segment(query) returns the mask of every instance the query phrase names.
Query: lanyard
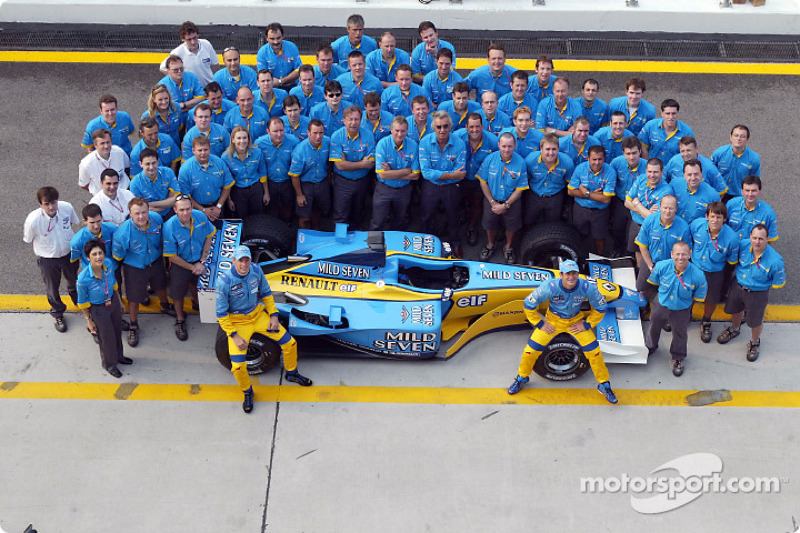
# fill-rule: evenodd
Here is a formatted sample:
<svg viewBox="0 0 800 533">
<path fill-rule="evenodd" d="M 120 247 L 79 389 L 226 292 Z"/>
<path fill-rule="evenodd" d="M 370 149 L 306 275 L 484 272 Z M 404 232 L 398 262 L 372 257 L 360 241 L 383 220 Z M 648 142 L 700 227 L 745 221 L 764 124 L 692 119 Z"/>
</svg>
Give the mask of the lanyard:
<svg viewBox="0 0 800 533">
<path fill-rule="evenodd" d="M 710 229 L 708 230 L 710 242 L 712 243 L 717 252 L 720 252 L 720 248 L 717 244 L 717 243 L 719 235 L 718 233 L 717 239 L 711 237 L 711 234 Z"/>
<path fill-rule="evenodd" d="M 110 157 L 108 165 L 98 154 L 96 150 L 94 151 L 95 157 L 101 164 L 105 169 L 109 169 L 111 166 L 110 161 Z"/>
<path fill-rule="evenodd" d="M 50 217 L 48 221 L 48 227 L 46 232 L 44 236 L 46 237 L 56 228 L 57 228 L 59 220 L 58 217 L 58 212 L 54 217 Z M 44 212 L 42 212 L 42 216 L 46 216 Z M 53 224 L 51 228 L 51 223 L 53 223 Z"/>
<path fill-rule="evenodd" d="M 686 285 L 682 279 L 682 274 L 684 273 L 676 271 L 675 269 L 675 273 L 676 277 L 682 286 L 683 288 L 688 290 L 688 286 Z"/>
<path fill-rule="evenodd" d="M 119 205 L 119 206 L 113 204 L 114 200 L 110 199 L 109 200 L 109 205 L 121 213 L 125 213 L 124 212 L 120 201 L 118 197 L 116 200 Z"/>
</svg>

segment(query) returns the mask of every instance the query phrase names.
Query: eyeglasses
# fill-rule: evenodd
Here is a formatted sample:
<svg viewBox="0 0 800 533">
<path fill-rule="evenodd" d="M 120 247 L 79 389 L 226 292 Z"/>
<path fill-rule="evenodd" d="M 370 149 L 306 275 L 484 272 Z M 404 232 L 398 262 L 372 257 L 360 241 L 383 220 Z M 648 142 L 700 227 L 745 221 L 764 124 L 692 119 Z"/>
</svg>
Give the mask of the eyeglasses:
<svg viewBox="0 0 800 533">
<path fill-rule="evenodd" d="M 239 51 L 237 47 L 233 46 L 228 46 L 230 47 L 226 47 L 223 51 L 223 54 L 229 51 Z"/>
<path fill-rule="evenodd" d="M 341 97 L 342 95 L 342 93 L 328 93 L 327 96 L 330 97 L 334 98 L 337 97 Z"/>
<path fill-rule="evenodd" d="M 434 128 L 437 130 L 445 130 L 450 129 L 450 125 L 449 124 L 446 124 L 442 125 L 434 125 Z"/>
<path fill-rule="evenodd" d="M 188 195 L 184 194 L 180 194 L 176 196 L 175 201 L 186 200 L 191 200 L 191 197 Z"/>
<path fill-rule="evenodd" d="M 171 72 L 176 73 L 184 72 L 184 67 L 179 67 L 181 68 L 177 68 L 169 69 Z"/>
</svg>

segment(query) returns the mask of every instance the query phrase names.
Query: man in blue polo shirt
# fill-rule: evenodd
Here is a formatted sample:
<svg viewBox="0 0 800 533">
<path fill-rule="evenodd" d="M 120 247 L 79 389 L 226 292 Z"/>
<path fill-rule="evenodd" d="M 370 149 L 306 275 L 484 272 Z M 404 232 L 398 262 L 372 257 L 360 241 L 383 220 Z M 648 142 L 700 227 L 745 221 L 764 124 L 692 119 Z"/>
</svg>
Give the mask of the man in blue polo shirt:
<svg viewBox="0 0 800 533">
<path fill-rule="evenodd" d="M 619 111 L 612 112 L 608 126 L 601 127 L 593 136 L 606 150 L 609 159 L 613 161 L 616 158 L 622 155 L 622 141 L 626 138 L 635 136 L 631 131 L 626 128 L 626 119 L 625 114 Z"/>
<path fill-rule="evenodd" d="M 271 117 L 270 121 L 274 118 L 282 120 L 287 135 L 295 137 L 300 141 L 307 138 L 307 131 L 310 118 L 301 114 L 302 112 L 300 102 L 297 97 L 293 95 L 288 95 L 283 104 L 284 115 L 280 117 Z"/>
<path fill-rule="evenodd" d="M 591 234 L 594 241 L 596 254 L 604 255 L 609 223 L 609 206 L 611 199 L 615 194 L 616 180 L 616 173 L 612 167 L 605 162 L 605 150 L 600 146 L 594 146 L 589 149 L 589 160 L 577 166 L 574 171 L 568 185 L 568 194 L 576 199 L 573 208 L 573 224 L 580 233 L 585 236 Z"/>
<path fill-rule="evenodd" d="M 583 163 L 588 161 L 589 148 L 593 146 L 601 146 L 598 140 L 589 134 L 590 128 L 590 121 L 585 117 L 578 117 L 573 126 L 572 132 L 562 137 L 559 142 L 559 151 L 569 157 L 575 167 Z"/>
<path fill-rule="evenodd" d="M 518 70 L 511 75 L 511 92 L 505 95 L 499 99 L 498 106 L 499 110 L 511 117 L 518 108 L 523 107 L 528 107 L 533 115 L 538 107 L 538 100 L 531 94 L 527 92 L 528 82 L 528 76 L 526 72 L 522 70 Z"/>
<path fill-rule="evenodd" d="M 480 256 L 481 261 L 487 261 L 493 256 L 495 245 L 495 238 L 501 222 L 505 228 L 505 238 L 504 257 L 507 264 L 513 264 L 516 258 L 512 246 L 514 236 L 522 228 L 522 211 L 521 196 L 523 191 L 529 189 L 526 162 L 515 150 L 516 143 L 511 133 L 502 133 L 498 142 L 498 151 L 489 154 L 484 160 L 477 175 L 485 200 L 483 208 L 483 219 L 482 224 L 487 233 L 487 244 Z"/>
<path fill-rule="evenodd" d="M 159 165 L 157 154 L 152 149 L 144 149 L 140 155 L 140 165 L 143 171 L 133 177 L 129 189 L 134 196 L 144 198 L 149 204 L 149 208 L 160 214 L 163 220 L 169 219 L 174 213 L 173 209 L 174 199 L 180 191 L 180 185 L 174 173 L 170 168 Z"/>
<path fill-rule="evenodd" d="M 581 107 L 581 115 L 589 119 L 591 125 L 590 134 L 594 134 L 601 128 L 605 126 L 609 123 L 610 117 L 607 103 L 601 99 L 597 98 L 599 90 L 599 81 L 590 78 L 584 81 L 581 90 L 581 97 L 575 98 Z M 623 114 L 625 121 L 623 125 L 623 129 L 627 122 L 625 115 Z"/>
<path fill-rule="evenodd" d="M 235 126 L 243 126 L 250 132 L 251 138 L 258 138 L 266 133 L 267 123 L 270 117 L 269 113 L 260 106 L 254 106 L 254 97 L 253 93 L 249 87 L 243 87 L 238 90 L 237 101 L 238 107 L 230 110 L 226 116 L 224 125 L 230 133 Z"/>
<path fill-rule="evenodd" d="M 341 84 L 335 80 L 331 80 L 325 84 L 325 96 L 326 100 L 324 103 L 316 104 L 312 109 L 309 115 L 309 119 L 316 119 L 321 121 L 325 129 L 326 136 L 329 136 L 340 128 L 344 126 L 343 110 L 351 104 L 347 100 L 343 99 L 343 93 Z"/>
<path fill-rule="evenodd" d="M 533 122 L 532 110 L 525 105 L 516 109 L 513 113 L 513 120 L 514 126 L 503 129 L 501 133 L 509 132 L 515 138 L 516 144 L 515 151 L 525 159 L 531 152 L 539 150 L 541 141 L 545 135 L 541 131 L 532 128 Z"/>
<path fill-rule="evenodd" d="M 454 54 L 449 48 L 441 48 L 437 54 L 436 69 L 426 74 L 422 83 L 423 88 L 429 93 L 435 109 L 443 102 L 452 100 L 453 87 L 457 83 L 463 81 L 462 77 L 459 73 L 452 69 Z"/>
<path fill-rule="evenodd" d="M 401 230 L 408 215 L 412 189 L 411 182 L 419 179 L 420 173 L 417 142 L 407 137 L 408 125 L 406 118 L 397 116 L 391 122 L 391 135 L 380 140 L 377 144 L 375 152 L 375 165 L 377 177 L 372 204 L 372 216 L 369 228 L 372 231 L 392 229 Z"/>
<path fill-rule="evenodd" d="M 144 198 L 137 197 L 129 201 L 130 218 L 121 224 L 115 233 L 113 248 L 113 258 L 121 263 L 125 282 L 130 320 L 128 343 L 132 348 L 139 344 L 138 314 L 140 305 L 148 301 L 148 284 L 160 299 L 161 312 L 175 317 L 174 307 L 167 301 L 166 284 L 166 273 L 162 257 L 162 219 L 158 213 L 152 211 Z"/>
<path fill-rule="evenodd" d="M 678 115 L 680 107 L 679 103 L 673 99 L 665 99 L 661 105 L 661 118 L 649 121 L 638 134 L 643 147 L 643 154 L 644 158 L 657 157 L 665 164 L 675 155 L 679 153 L 679 141 L 683 136 L 694 136 L 692 129 L 682 121 L 678 120 Z"/>
<path fill-rule="evenodd" d="M 144 149 L 153 149 L 158 155 L 160 165 L 171 168 L 176 173 L 181 159 L 181 154 L 180 150 L 170 135 L 159 133 L 159 126 L 157 121 L 153 119 L 146 119 L 141 122 L 139 129 L 141 138 L 133 148 L 131 152 L 131 159 L 130 172 L 131 176 L 141 172 L 140 160 L 141 154 Z"/>
<path fill-rule="evenodd" d="M 537 59 L 535 65 L 535 73 L 528 78 L 528 87 L 527 92 L 538 102 L 548 97 L 553 97 L 553 83 L 558 76 L 553 76 L 554 64 L 552 58 L 546 55 L 540 55 Z"/>
<path fill-rule="evenodd" d="M 727 184 L 712 160 L 699 154 L 696 138 L 690 136 L 685 136 L 679 140 L 679 147 L 680 153 L 675 155 L 665 164 L 664 171 L 666 180 L 671 182 L 673 179 L 683 177 L 684 162 L 691 160 L 697 160 L 701 163 L 702 177 L 703 181 L 712 186 L 719 194 L 722 198 L 726 193 L 728 189 Z"/>
<path fill-rule="evenodd" d="M 481 105 L 482 109 L 478 112 L 481 116 L 484 129 L 498 136 L 504 128 L 513 126 L 510 117 L 498 109 L 498 96 L 494 91 L 488 90 L 483 92 L 481 99 Z"/>
<path fill-rule="evenodd" d="M 288 95 L 287 91 L 274 87 L 275 80 L 272 73 L 265 69 L 258 72 L 257 77 L 258 90 L 253 93 L 254 99 L 254 106 L 261 109 L 266 112 L 269 117 L 279 116 L 283 114 L 283 104 Z"/>
<path fill-rule="evenodd" d="M 391 124 L 394 117 L 391 113 L 381 110 L 381 96 L 374 92 L 371 92 L 364 96 L 364 111 L 362 119 L 362 127 L 369 129 L 372 133 L 375 139 L 376 144 L 384 138 L 390 135 L 391 129 Z M 414 101 L 418 98 L 427 104 L 427 99 L 423 96 L 412 98 L 412 109 Z"/>
<path fill-rule="evenodd" d="M 314 65 L 315 83 L 324 89 L 328 81 L 336 80 L 340 75 L 346 72 L 346 69 L 334 63 L 333 57 L 334 53 L 332 47 L 328 44 L 321 44 L 318 48 L 316 54 L 317 65 Z"/>
<path fill-rule="evenodd" d="M 239 64 L 241 60 L 239 50 L 234 47 L 227 47 L 222 55 L 224 67 L 215 73 L 213 78 L 220 86 L 223 92 L 224 97 L 230 100 L 236 100 L 239 88 L 247 86 L 254 92 L 258 90 L 257 77 L 256 71 L 248 66 Z"/>
<path fill-rule="evenodd" d="M 658 158 L 652 158 L 648 161 L 638 157 L 639 151 L 638 139 L 629 137 L 636 143 L 635 148 L 624 148 L 624 156 L 615 160 L 612 164 L 617 172 L 618 180 L 627 174 L 633 181 L 626 195 L 625 207 L 629 209 L 631 219 L 627 241 L 627 251 L 636 253 L 637 265 L 641 265 L 642 257 L 638 247 L 635 242 L 637 236 L 645 219 L 652 214 L 659 211 L 661 201 L 664 196 L 673 194 L 672 188 L 663 178 L 663 164 Z M 627 157 L 635 159 L 633 163 L 627 161 Z"/>
<path fill-rule="evenodd" d="M 318 229 L 321 215 L 329 216 L 331 209 L 331 189 L 328 174 L 330 147 L 330 138 L 324 135 L 326 130 L 324 125 L 319 119 L 313 119 L 309 122 L 308 131 L 308 138 L 297 145 L 293 151 L 289 173 L 296 196 L 296 210 L 298 218 L 298 226 L 303 229 Z"/>
<path fill-rule="evenodd" d="M 410 57 L 407 52 L 396 47 L 396 40 L 394 36 L 390 31 L 382 33 L 378 49 L 365 55 L 366 70 L 381 81 L 384 89 L 396 83 L 395 78 L 397 68 L 401 65 L 408 65 L 410 62 Z"/>
<path fill-rule="evenodd" d="M 411 114 L 411 101 L 418 96 L 423 96 L 429 100 L 429 106 L 431 106 L 429 93 L 423 87 L 412 82 L 412 74 L 411 67 L 407 64 L 401 64 L 396 69 L 396 83 L 386 88 L 380 96 L 382 101 L 381 108 L 395 116 L 406 116 Z"/>
<path fill-rule="evenodd" d="M 130 137 L 135 130 L 130 114 L 124 111 L 119 111 L 117 99 L 113 95 L 105 94 L 99 98 L 100 111 L 100 115 L 87 123 L 84 135 L 82 142 L 82 146 L 89 152 L 94 151 L 94 144 L 92 140 L 92 133 L 97 130 L 101 129 L 105 129 L 111 132 L 112 136 L 112 144 L 116 145 L 123 149 L 130 156 L 132 147 Z"/>
<path fill-rule="evenodd" d="M 753 362 L 759 357 L 760 345 L 760 335 L 763 329 L 763 318 L 768 301 L 770 288 L 780 288 L 785 285 L 786 279 L 783 258 L 768 243 L 768 229 L 761 223 L 752 228 L 749 238 L 741 241 L 736 272 L 736 278 L 725 306 L 725 312 L 731 315 L 731 325 L 719 335 L 717 342 L 723 345 L 739 335 L 742 322 L 746 315 L 746 323 L 751 329 L 751 339 L 748 343 L 747 360 Z"/>
<path fill-rule="evenodd" d="M 410 64 L 414 73 L 414 81 L 417 83 L 423 83 L 424 77 L 429 73 L 437 69 L 438 53 L 443 49 L 449 49 L 452 54 L 451 60 L 453 69 L 456 67 L 456 51 L 452 44 L 446 41 L 439 39 L 439 34 L 433 22 L 429 21 L 422 21 L 418 27 L 418 31 L 421 41 L 414 49 L 411 54 L 411 60 Z"/>
<path fill-rule="evenodd" d="M 285 125 L 279 117 L 272 117 L 269 122 L 267 135 L 261 137 L 255 141 L 255 145 L 262 150 L 267 167 L 268 182 L 267 182 L 270 198 L 269 210 L 272 215 L 280 218 L 285 222 L 290 222 L 294 211 L 295 201 L 295 196 L 289 173 L 292 161 L 292 150 L 302 141 L 294 135 L 285 135 Z"/>
<path fill-rule="evenodd" d="M 441 203 L 444 207 L 446 219 L 446 231 L 443 239 L 451 244 L 454 257 L 459 258 L 463 256 L 458 230 L 461 195 L 460 182 L 466 177 L 466 147 L 463 142 L 451 133 L 452 120 L 448 112 L 439 110 L 434 113 L 432 124 L 435 133 L 426 136 L 422 139 L 419 149 L 420 168 L 422 175 L 422 198 L 420 207 L 421 231 L 425 233 L 432 233 L 434 219 Z"/>
<path fill-rule="evenodd" d="M 364 55 L 360 51 L 355 51 L 350 53 L 347 61 L 349 66 L 349 71 L 339 76 L 337 80 L 341 85 L 344 99 L 359 107 L 363 110 L 364 106 L 363 99 L 366 94 L 373 91 L 379 94 L 383 93 L 383 86 L 379 79 L 366 71 Z"/>
<path fill-rule="evenodd" d="M 477 176 L 478 171 L 487 156 L 498 149 L 498 137 L 483 128 L 481 115 L 471 112 L 467 119 L 467 127 L 451 134 L 463 142 L 467 149 L 466 158 L 467 165 L 466 170 L 466 176 L 460 185 L 462 198 L 466 198 L 466 202 L 469 206 L 467 234 L 468 245 L 473 246 L 478 243 L 478 224 L 481 219 L 484 197 Z"/>
<path fill-rule="evenodd" d="M 747 126 L 739 124 L 732 128 L 730 136 L 731 143 L 715 150 L 712 154 L 712 160 L 724 178 L 729 189 L 726 194 L 730 196 L 740 196 L 742 180 L 749 175 L 760 176 L 760 155 L 747 146 L 751 132 Z"/>
<path fill-rule="evenodd" d="M 210 107 L 207 103 L 202 103 L 195 107 L 193 112 L 195 119 L 195 125 L 187 132 L 182 141 L 182 150 L 181 152 L 182 160 L 185 161 L 192 157 L 192 142 L 195 137 L 204 136 L 209 139 L 210 144 L 211 154 L 216 156 L 221 157 L 223 153 L 230 143 L 230 132 L 223 126 L 212 121 L 212 111 Z"/>
<path fill-rule="evenodd" d="M 565 137 L 573 131 L 575 120 L 581 116 L 581 106 L 569 98 L 569 80 L 562 76 L 553 82 L 554 92 L 553 96 L 541 100 L 536 110 L 536 128 L 545 133 L 552 133 L 559 137 Z"/>
<path fill-rule="evenodd" d="M 499 98 L 511 92 L 511 75 L 518 69 L 506 64 L 506 55 L 504 47 L 496 42 L 489 45 L 488 54 L 488 64 L 480 67 L 471 72 L 465 80 L 469 85 L 471 89 L 475 89 L 476 93 L 476 101 L 480 101 L 484 92 L 488 90 L 494 91 Z"/>
<path fill-rule="evenodd" d="M 744 178 L 741 189 L 742 195 L 731 199 L 727 202 L 728 216 L 727 224 L 736 232 L 739 239 L 747 239 L 756 224 L 763 224 L 768 230 L 768 239 L 771 243 L 779 238 L 778 234 L 776 214 L 773 208 L 761 199 L 762 191 L 762 182 L 758 176 L 751 175 Z"/>
<path fill-rule="evenodd" d="M 682 218 L 689 224 L 696 219 L 703 217 L 708 205 L 719 200 L 719 195 L 716 190 L 703 180 L 701 166 L 699 160 L 689 160 L 684 163 L 683 177 L 674 179 L 670 184 L 678 201 L 678 216 Z"/>
<path fill-rule="evenodd" d="M 204 89 L 207 99 L 206 103 L 209 105 L 212 113 L 212 122 L 220 126 L 224 126 L 225 117 L 230 110 L 236 107 L 236 103 L 224 98 L 221 88 L 217 82 L 212 81 Z M 193 112 L 186 115 L 186 122 L 185 126 L 188 131 L 195 125 Z"/>
<path fill-rule="evenodd" d="M 467 122 L 467 118 L 470 113 L 478 113 L 482 109 L 480 103 L 469 99 L 470 88 L 466 81 L 456 83 L 453 87 L 453 99 L 440 104 L 438 110 L 443 110 L 450 114 L 453 124 L 453 131 L 457 131 L 466 127 Z"/>
<path fill-rule="evenodd" d="M 613 98 L 609 103 L 609 113 L 620 111 L 625 113 L 628 129 L 637 135 L 648 121 L 655 119 L 656 113 L 655 107 L 649 102 L 641 98 L 646 90 L 646 84 L 644 79 L 637 77 L 633 77 L 626 81 L 625 87 L 627 92 L 624 96 Z"/>
<path fill-rule="evenodd" d="M 669 259 L 659 261 L 655 266 L 647 281 L 653 286 L 658 287 L 658 297 L 654 299 L 649 328 L 646 337 L 646 344 L 650 355 L 658 349 L 662 329 L 667 323 L 671 324 L 672 340 L 670 347 L 672 374 L 678 378 L 684 371 L 684 363 L 687 356 L 687 331 L 691 316 L 693 301 L 704 302 L 707 291 L 707 284 L 703 272 L 689 261 L 691 254 L 691 245 L 680 240 L 673 245 Z"/>
<path fill-rule="evenodd" d="M 526 194 L 524 214 L 524 226 L 529 227 L 540 222 L 555 222 L 560 220 L 565 196 L 564 191 L 572 176 L 574 166 L 571 159 L 559 151 L 559 140 L 554 134 L 546 134 L 540 143 L 540 151 L 531 152 L 526 158 L 526 162 L 528 169 L 530 191 Z"/>
<path fill-rule="evenodd" d="M 193 299 L 196 299 L 198 277 L 205 272 L 204 260 L 208 255 L 215 229 L 204 213 L 192 208 L 193 201 L 181 194 L 176 200 L 175 207 L 176 215 L 163 224 L 163 254 L 170 262 L 169 296 L 173 299 L 176 314 L 175 333 L 180 342 L 189 339 L 185 324 L 186 316 L 183 303 L 188 291 Z"/>
<path fill-rule="evenodd" d="M 191 203 L 194 209 L 201 211 L 212 223 L 217 221 L 222 215 L 222 210 L 229 197 L 234 181 L 227 165 L 218 157 L 210 154 L 210 144 L 207 138 L 201 136 L 194 139 L 192 148 L 194 156 L 185 162 L 180 169 L 178 180 L 181 191 L 191 197 Z"/>
<path fill-rule="evenodd" d="M 738 261 L 740 242 L 733 230 L 724 223 L 727 211 L 723 202 L 716 201 L 707 206 L 705 217 L 694 220 L 690 225 L 693 243 L 692 256 L 692 262 L 704 273 L 708 287 L 707 295 L 703 308 L 700 337 L 702 342 L 709 343 L 712 337 L 711 324 L 711 318 L 716 306 L 721 301 L 721 293 L 726 265 L 733 265 Z"/>
<path fill-rule="evenodd" d="M 310 65 L 301 65 L 298 70 L 299 76 L 299 84 L 289 91 L 289 95 L 297 98 L 300 104 L 302 115 L 308 117 L 313 106 L 319 103 L 325 102 L 324 88 L 317 85 L 315 82 L 314 68 Z M 284 99 L 284 112 L 286 107 Z"/>
<path fill-rule="evenodd" d="M 298 69 L 302 63 L 300 53 L 296 45 L 292 42 L 284 39 L 284 31 L 281 23 L 273 22 L 267 26 L 265 33 L 267 43 L 260 48 L 257 54 L 257 72 L 266 69 L 270 71 L 276 79 L 276 87 L 288 90 L 294 87 L 298 78 Z"/>
<path fill-rule="evenodd" d="M 412 111 L 410 115 L 406 117 L 408 124 L 408 136 L 414 140 L 419 144 L 423 137 L 432 132 L 432 120 L 430 112 L 429 100 L 423 96 L 419 96 L 412 100 Z"/>
<path fill-rule="evenodd" d="M 198 79 L 193 73 L 184 71 L 183 61 L 179 56 L 171 55 L 166 59 L 165 64 L 167 71 L 167 75 L 158 82 L 165 85 L 170 92 L 174 104 L 179 106 L 181 113 L 189 112 L 192 108 L 201 102 L 205 99 L 205 94 L 203 88 Z"/>
<path fill-rule="evenodd" d="M 366 194 L 369 188 L 371 172 L 375 167 L 375 142 L 374 137 L 369 129 L 361 127 L 362 111 L 358 106 L 351 106 L 344 111 L 345 127 L 338 130 L 331 135 L 329 160 L 333 163 L 333 223 L 347 223 L 354 229 L 359 229 L 363 215 Z"/>
<path fill-rule="evenodd" d="M 364 34 L 364 20 L 362 16 L 358 14 L 353 14 L 347 18 L 347 34 L 337 39 L 331 43 L 331 47 L 334 53 L 333 59 L 335 63 L 341 65 L 347 70 L 349 62 L 349 55 L 356 50 L 365 56 L 378 48 L 377 43 L 374 38 Z"/>
<path fill-rule="evenodd" d="M 101 239 L 109 250 L 113 244 L 113 236 L 118 227 L 113 223 L 103 222 L 102 211 L 98 205 L 89 203 L 82 208 L 82 218 L 84 227 L 77 231 L 70 240 L 70 262 L 75 263 L 79 261 L 79 265 L 81 269 L 86 268 L 89 264 L 89 260 L 84 251 L 84 247 L 87 242 L 92 239 Z"/>
</svg>

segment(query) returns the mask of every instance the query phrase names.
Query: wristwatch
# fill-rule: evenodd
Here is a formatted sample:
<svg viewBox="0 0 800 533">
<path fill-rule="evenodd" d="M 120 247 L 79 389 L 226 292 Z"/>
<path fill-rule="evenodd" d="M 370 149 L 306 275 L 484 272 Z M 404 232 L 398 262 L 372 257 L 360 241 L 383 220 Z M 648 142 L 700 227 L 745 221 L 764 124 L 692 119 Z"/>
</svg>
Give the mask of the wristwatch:
<svg viewBox="0 0 800 533">
<path fill-rule="evenodd" d="M 590 193 L 587 189 L 587 192 L 585 194 L 585 198 L 588 198 L 586 199 L 590 198 Z"/>
<path fill-rule="evenodd" d="M 221 205 L 223 204 L 217 203 L 216 206 L 217 209 L 222 209 L 223 206 Z"/>
<path fill-rule="evenodd" d="M 278 86 L 282 86 L 282 78 L 279 77 L 278 80 Z"/>
<path fill-rule="evenodd" d="M 504 205 L 506 209 L 510 209 L 511 205 L 509 202 L 504 202 Z"/>
</svg>

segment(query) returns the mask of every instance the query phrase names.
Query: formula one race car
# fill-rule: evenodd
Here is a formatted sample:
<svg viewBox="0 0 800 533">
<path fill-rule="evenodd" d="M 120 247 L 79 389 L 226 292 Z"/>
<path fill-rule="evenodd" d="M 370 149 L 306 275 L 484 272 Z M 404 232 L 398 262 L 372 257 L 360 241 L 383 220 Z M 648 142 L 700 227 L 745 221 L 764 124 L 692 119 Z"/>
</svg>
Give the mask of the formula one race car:
<svg viewBox="0 0 800 533">
<path fill-rule="evenodd" d="M 557 270 L 528 265 L 509 265 L 450 258 L 450 246 L 433 235 L 398 231 L 374 232 L 348 231 L 346 225 L 338 224 L 334 233 L 300 229 L 294 244 L 291 230 L 277 219 L 261 214 L 246 221 L 226 220 L 215 238 L 204 275 L 199 282 L 201 322 L 216 322 L 214 284 L 218 272 L 233 268 L 232 253 L 240 243 L 248 245 L 271 286 L 282 323 L 298 341 L 302 355 L 305 339 L 327 339 L 330 352 L 334 346 L 347 352 L 399 359 L 450 358 L 475 336 L 505 328 L 528 327 L 523 310 L 523 300 L 537 285 L 558 275 Z M 647 302 L 638 292 L 627 287 L 634 286 L 633 269 L 628 260 L 589 259 L 588 271 L 611 308 L 596 330 L 606 362 L 646 363 L 647 357 L 638 310 Z M 536 364 L 535 372 L 551 380 L 568 380 L 579 376 L 588 369 L 588 362 L 573 338 L 565 334 L 557 336 Z M 554 269 L 562 256 L 584 261 L 568 245 L 563 224 L 533 228 L 540 233 L 549 231 L 549 238 L 525 237 L 521 258 L 528 263 L 552 262 Z M 258 334 L 251 339 L 247 365 L 251 373 L 262 372 L 277 363 L 280 351 L 277 344 Z M 230 366 L 227 339 L 220 327 L 215 348 L 221 364 Z"/>
</svg>

